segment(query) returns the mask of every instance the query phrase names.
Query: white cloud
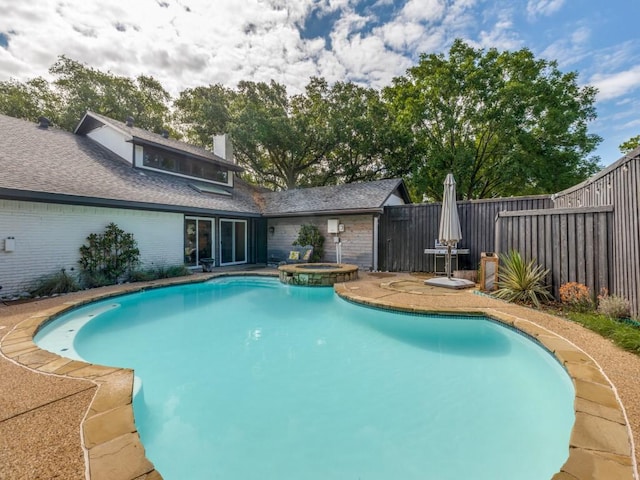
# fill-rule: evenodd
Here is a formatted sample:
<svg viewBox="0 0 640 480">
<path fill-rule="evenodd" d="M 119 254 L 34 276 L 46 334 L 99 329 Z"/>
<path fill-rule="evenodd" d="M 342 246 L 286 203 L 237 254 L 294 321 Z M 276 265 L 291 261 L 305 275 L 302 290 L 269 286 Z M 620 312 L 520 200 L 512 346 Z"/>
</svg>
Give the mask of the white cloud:
<svg viewBox="0 0 640 480">
<path fill-rule="evenodd" d="M 498 50 L 515 50 L 521 47 L 522 43 L 514 27 L 512 22 L 507 13 L 503 13 L 490 31 L 481 31 L 479 35 L 479 40 L 478 42 L 482 48 L 495 48 Z"/>
<path fill-rule="evenodd" d="M 445 4 L 443 0 L 408 0 L 404 6 L 401 13 L 401 17 L 407 21 L 412 22 L 435 22 L 440 20 L 443 18 L 445 11 Z"/>
<path fill-rule="evenodd" d="M 561 67 L 565 67 L 573 65 L 583 60 L 588 55 L 590 55 L 589 41 L 591 37 L 591 30 L 587 27 L 582 25 L 569 32 L 564 36 L 558 39 L 549 45 L 541 52 L 541 56 L 549 60 L 556 60 Z"/>
<path fill-rule="evenodd" d="M 527 10 L 528 16 L 532 19 L 542 16 L 550 16 L 561 8 L 566 0 L 529 0 L 527 4 Z"/>
<path fill-rule="evenodd" d="M 383 37 L 375 33 L 364 35 L 358 31 L 366 24 L 366 18 L 352 12 L 344 15 L 336 24 L 331 36 L 333 52 L 337 61 L 344 69 L 346 79 L 359 83 L 367 83 L 374 87 L 380 88 L 389 84 L 392 78 L 404 72 L 410 65 L 410 60 L 403 55 L 387 49 Z"/>
<path fill-rule="evenodd" d="M 425 35 L 425 27 L 419 23 L 395 21 L 387 24 L 375 30 L 375 33 L 380 35 L 386 45 L 397 51 L 403 51 L 407 50 L 414 51 Z"/>
<path fill-rule="evenodd" d="M 620 97 L 640 88 L 640 64 L 626 70 L 612 74 L 596 74 L 591 77 L 589 83 L 598 89 L 598 101 L 605 101 Z"/>
</svg>

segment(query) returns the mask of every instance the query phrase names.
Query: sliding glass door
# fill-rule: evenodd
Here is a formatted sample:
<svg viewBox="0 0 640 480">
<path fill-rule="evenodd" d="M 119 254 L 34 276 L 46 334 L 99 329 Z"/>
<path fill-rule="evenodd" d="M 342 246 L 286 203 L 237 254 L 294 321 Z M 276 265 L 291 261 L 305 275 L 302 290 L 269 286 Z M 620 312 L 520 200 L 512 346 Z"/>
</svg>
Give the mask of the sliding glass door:
<svg viewBox="0 0 640 480">
<path fill-rule="evenodd" d="M 214 222 L 210 219 L 204 218 L 186 217 L 184 227 L 184 261 L 187 266 L 196 266 L 200 265 L 200 260 L 207 258 L 213 258 L 213 254 Z"/>
<path fill-rule="evenodd" d="M 220 265 L 230 265 L 234 264 L 247 263 L 247 220 L 221 219 L 220 222 Z"/>
</svg>

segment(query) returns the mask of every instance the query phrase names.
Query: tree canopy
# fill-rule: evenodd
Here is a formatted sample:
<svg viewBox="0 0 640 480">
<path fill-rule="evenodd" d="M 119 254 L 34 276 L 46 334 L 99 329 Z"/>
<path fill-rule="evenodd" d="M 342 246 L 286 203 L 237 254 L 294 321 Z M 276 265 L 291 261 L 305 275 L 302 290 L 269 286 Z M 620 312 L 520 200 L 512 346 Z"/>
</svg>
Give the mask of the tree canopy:
<svg viewBox="0 0 640 480">
<path fill-rule="evenodd" d="M 136 125 L 158 133 L 169 126 L 169 108 L 171 97 L 158 81 L 149 76 L 140 75 L 135 80 L 94 69 L 62 55 L 49 70 L 54 80 L 49 82 L 39 77 L 23 83 L 12 80 L 0 83 L 0 113 L 36 121 L 39 116 L 46 116 L 57 126 L 70 131 L 74 129 L 84 114 L 88 110 L 122 121 L 128 116 L 133 116 L 136 120 Z"/>
<path fill-rule="evenodd" d="M 407 75 L 395 79 L 392 86 L 385 89 L 384 94 L 392 109 L 399 129 L 413 132 L 417 154 L 411 158 L 411 178 L 418 191 L 433 199 L 440 199 L 443 191 L 442 182 L 448 171 L 455 174 L 458 197 L 466 199 L 555 192 L 576 184 L 598 170 L 597 159 L 586 158 L 599 142 L 599 136 L 587 134 L 587 123 L 597 115 L 593 106 L 596 90 L 591 87 L 578 87 L 575 73 L 562 74 L 554 63 L 535 59 L 530 51 L 505 52 L 477 50 L 457 39 L 450 50 L 448 58 L 441 54 L 422 55 L 418 64 L 408 70 Z"/>
<path fill-rule="evenodd" d="M 632 137 L 626 141 L 619 145 L 619 150 L 620 148 L 621 153 L 626 154 L 638 147 L 640 147 L 640 135 L 635 135 L 637 136 Z"/>
<path fill-rule="evenodd" d="M 528 49 L 511 52 L 475 49 L 458 39 L 447 54 L 423 54 L 415 65 L 382 91 L 348 82 L 329 84 L 324 78 L 311 78 L 303 92 L 290 96 L 285 86 L 276 82 L 242 81 L 235 89 L 216 84 L 183 89 L 174 100 L 155 78 L 142 75 L 133 79 L 97 70 L 63 56 L 50 68 L 51 82 L 39 77 L 22 83 L 14 80 L 0 82 L 0 113 L 33 120 L 44 114 L 60 127 L 72 131 L 87 109 L 121 121 L 131 114 L 138 126 L 157 132 L 167 128 L 172 135 L 206 148 L 211 148 L 213 134 L 230 133 L 238 163 L 245 168 L 245 179 L 273 189 L 346 183 L 403 175 L 415 197 L 437 200 L 442 196 L 444 176 L 451 171 L 457 177 L 459 198 L 464 199 L 556 192 L 583 180 L 598 170 L 597 159 L 589 156 L 601 139 L 587 131 L 588 123 L 595 118 L 595 88 L 578 86 L 576 72 L 562 73 L 555 62 L 536 59 Z"/>
</svg>

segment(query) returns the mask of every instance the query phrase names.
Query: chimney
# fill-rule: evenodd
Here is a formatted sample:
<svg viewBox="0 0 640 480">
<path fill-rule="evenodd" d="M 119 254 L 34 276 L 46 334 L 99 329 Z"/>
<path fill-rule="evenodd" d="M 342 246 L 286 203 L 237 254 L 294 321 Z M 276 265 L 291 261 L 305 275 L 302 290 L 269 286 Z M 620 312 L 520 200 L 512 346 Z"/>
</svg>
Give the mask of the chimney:
<svg viewBox="0 0 640 480">
<path fill-rule="evenodd" d="M 44 129 L 48 129 L 51 123 L 49 119 L 43 116 L 40 116 L 38 119 L 39 124 L 38 127 Z"/>
<path fill-rule="evenodd" d="M 134 125 L 134 118 L 131 116 L 127 116 L 126 121 L 126 126 L 129 127 L 133 127 Z"/>
<path fill-rule="evenodd" d="M 221 135 L 213 135 L 213 153 L 231 163 L 235 163 L 233 152 L 233 148 L 230 136 L 226 134 Z"/>
<path fill-rule="evenodd" d="M 169 138 L 169 131 L 165 129 L 164 128 L 161 132 L 161 136 L 166 139 Z"/>
</svg>

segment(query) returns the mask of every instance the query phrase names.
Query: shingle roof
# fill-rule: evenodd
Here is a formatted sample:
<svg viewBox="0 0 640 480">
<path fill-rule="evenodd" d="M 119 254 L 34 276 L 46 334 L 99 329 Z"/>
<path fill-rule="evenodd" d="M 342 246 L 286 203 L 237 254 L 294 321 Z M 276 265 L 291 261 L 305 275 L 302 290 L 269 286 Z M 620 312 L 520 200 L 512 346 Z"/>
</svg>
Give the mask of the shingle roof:
<svg viewBox="0 0 640 480">
<path fill-rule="evenodd" d="M 233 188 L 219 187 L 226 195 L 205 192 L 193 187 L 199 182 L 162 173 L 135 168 L 118 156 L 86 136 L 75 134 L 51 127 L 44 130 L 36 124 L 0 114 L 0 198 L 7 198 L 129 208 L 137 208 L 200 214 L 227 213 L 244 216 L 281 216 L 326 213 L 348 213 L 380 211 L 393 192 L 410 201 L 401 178 L 343 185 L 290 190 L 279 192 L 267 192 L 262 188 L 250 185 L 236 177 Z M 183 147 L 187 144 L 173 140 Z"/>
<path fill-rule="evenodd" d="M 151 171 L 136 169 L 119 157 L 85 136 L 74 134 L 54 128 L 43 129 L 32 123 L 0 114 L 0 194 L 7 198 L 38 198 L 45 201 L 51 194 L 71 202 L 98 204 L 137 204 L 147 204 L 147 208 L 182 211 L 230 212 L 240 214 L 259 215 L 260 211 L 254 199 L 255 189 L 243 182 L 237 180 L 230 196 L 198 192 L 190 186 L 194 181 Z"/>
<path fill-rule="evenodd" d="M 203 148 L 170 138 L 166 138 L 161 135 L 133 126 L 128 126 L 125 122 L 117 121 L 94 112 L 88 111 L 76 129 L 76 133 L 85 134 L 98 126 L 106 124 L 116 128 L 126 134 L 130 136 L 134 143 L 152 144 L 164 147 L 176 151 L 184 152 L 197 157 L 222 165 L 233 171 L 242 171 L 243 169 L 237 165 L 222 158 Z"/>
<path fill-rule="evenodd" d="M 380 211 L 391 194 L 398 190 L 398 194 L 408 203 L 409 199 L 402 179 L 387 179 L 362 183 L 355 183 L 331 186 L 295 189 L 279 192 L 264 193 L 260 195 L 263 200 L 262 213 L 267 216 L 292 215 L 300 215 L 310 213 L 331 213 L 363 211 Z"/>
</svg>

